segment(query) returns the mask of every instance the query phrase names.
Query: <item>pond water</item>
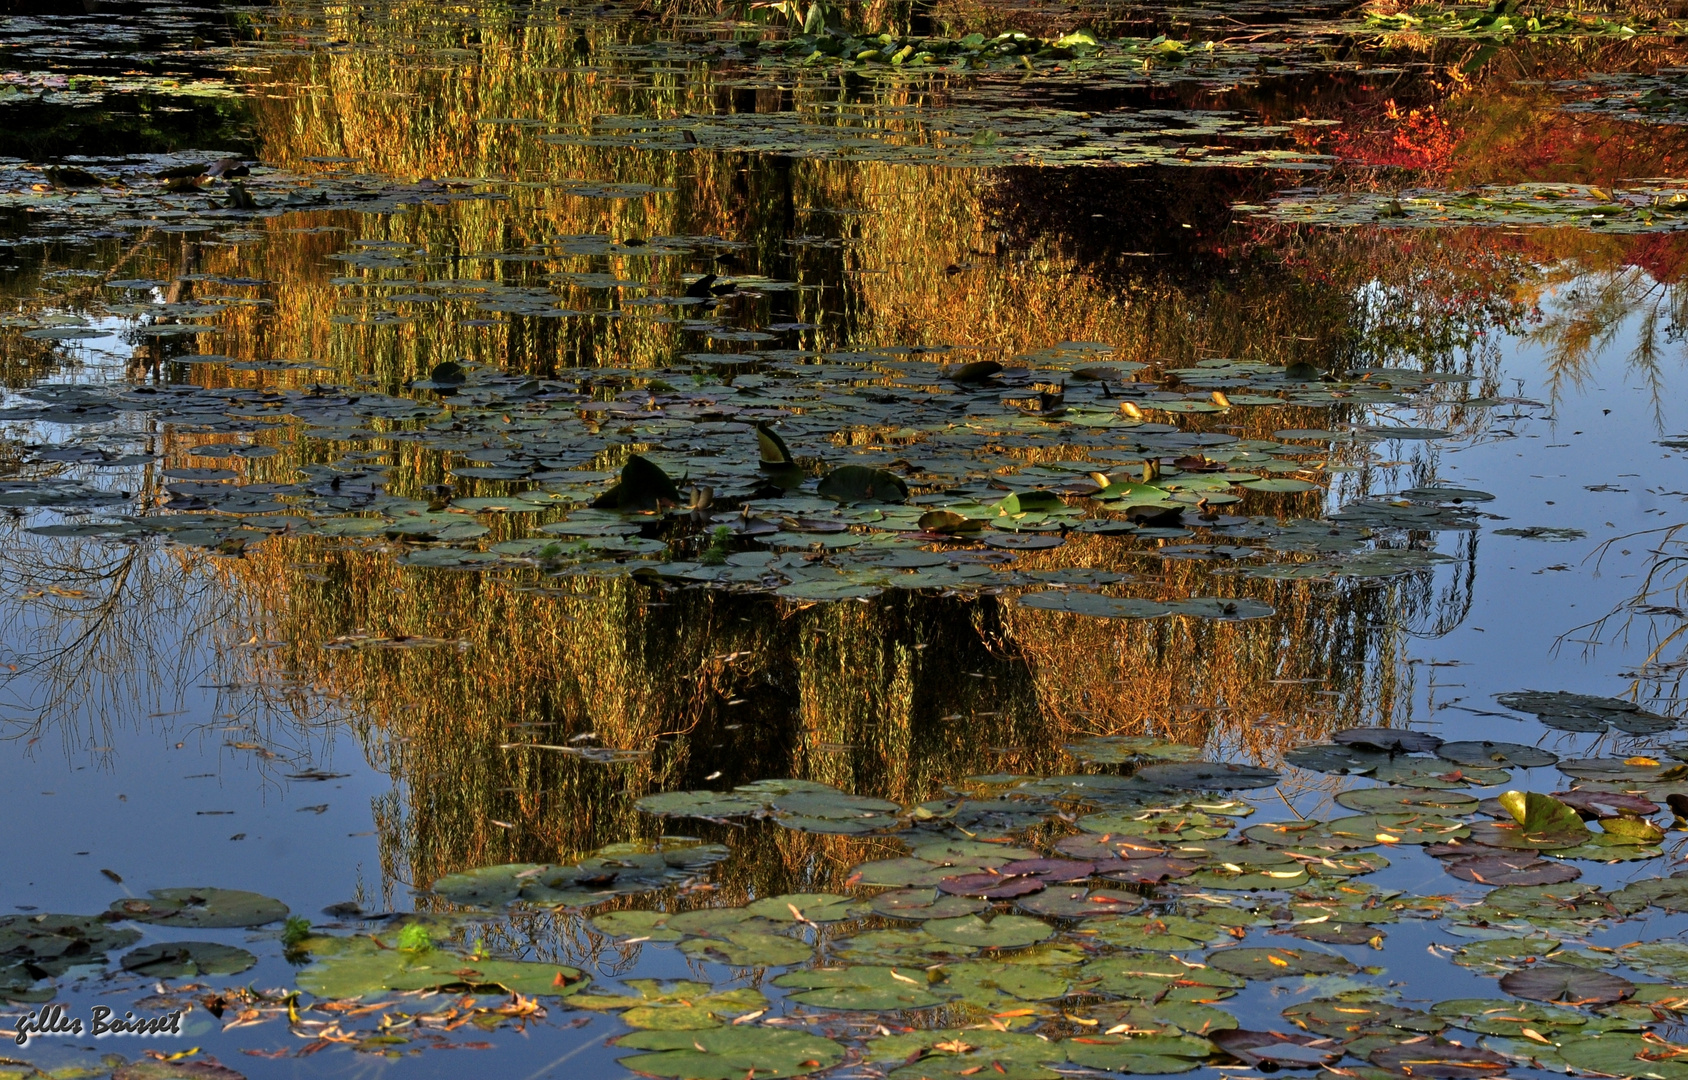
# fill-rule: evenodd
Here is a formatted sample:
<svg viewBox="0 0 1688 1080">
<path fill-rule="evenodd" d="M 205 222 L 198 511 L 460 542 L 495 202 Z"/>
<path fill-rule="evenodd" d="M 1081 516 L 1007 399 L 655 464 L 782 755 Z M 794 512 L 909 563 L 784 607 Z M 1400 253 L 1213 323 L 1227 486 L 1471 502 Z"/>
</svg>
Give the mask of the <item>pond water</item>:
<svg viewBox="0 0 1688 1080">
<path fill-rule="evenodd" d="M 1671 9 L 1363 8 L 1298 4 L 645 4 L 31 4 L 0 9 L 0 749 L 1 1078 L 233 1079 L 305 1076 L 1008 1077 L 1315 1074 L 1325 1079 L 1582 1075 L 1688 1080 L 1687 740 L 1681 732 L 1688 269 L 1688 28 Z M 92 1029 L 125 1014 L 174 1024 L 151 1036 Z"/>
</svg>

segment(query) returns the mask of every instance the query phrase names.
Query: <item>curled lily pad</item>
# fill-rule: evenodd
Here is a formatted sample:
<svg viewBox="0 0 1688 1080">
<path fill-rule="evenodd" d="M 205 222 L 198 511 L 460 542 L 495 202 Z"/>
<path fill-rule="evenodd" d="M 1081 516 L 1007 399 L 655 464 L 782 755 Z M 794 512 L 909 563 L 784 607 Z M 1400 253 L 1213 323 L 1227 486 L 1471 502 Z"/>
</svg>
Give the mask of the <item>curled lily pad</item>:
<svg viewBox="0 0 1688 1080">
<path fill-rule="evenodd" d="M 174 888 L 150 891 L 148 900 L 132 898 L 114 902 L 110 909 L 119 917 L 168 926 L 200 928 L 254 927 L 281 920 L 287 916 L 289 909 L 279 901 L 248 891 L 211 888 Z"/>
<path fill-rule="evenodd" d="M 1247 1065 L 1266 1068 L 1310 1068 L 1334 1063 L 1345 1054 L 1343 1047 L 1336 1039 L 1303 1034 L 1231 1029 L 1212 1033 L 1208 1037 L 1219 1049 Z"/>
<path fill-rule="evenodd" d="M 1444 743 L 1441 738 L 1432 734 L 1404 729 L 1377 727 L 1355 727 L 1337 732 L 1333 738 L 1337 744 L 1352 746 L 1393 754 L 1408 754 L 1434 752 Z"/>
<path fill-rule="evenodd" d="M 136 949 L 122 957 L 121 966 L 125 969 L 154 979 L 237 974 L 253 966 L 258 960 L 252 953 L 237 947 L 205 942 L 175 942 L 150 945 Z"/>
<path fill-rule="evenodd" d="M 740 1080 L 750 1074 L 774 1078 L 806 1075 L 832 1067 L 843 1059 L 844 1047 L 829 1039 L 799 1031 L 779 1030 L 751 1025 L 734 1025 L 708 1030 L 666 1031 L 645 1029 L 617 1039 L 617 1047 L 647 1052 L 618 1059 L 624 1066 L 642 1074 L 684 1080 Z"/>
<path fill-rule="evenodd" d="M 1570 1005 L 1588 1005 L 1620 1001 L 1634 993 L 1635 985 L 1628 980 L 1609 973 L 1560 964 L 1540 963 L 1508 974 L 1501 979 L 1501 989 L 1509 994 L 1538 1001 L 1564 1003 Z"/>
<path fill-rule="evenodd" d="M 819 495 L 845 504 L 878 503 L 905 503 L 908 498 L 908 488 L 902 478 L 885 470 L 857 465 L 848 465 L 837 468 L 821 479 L 816 490 Z"/>
</svg>

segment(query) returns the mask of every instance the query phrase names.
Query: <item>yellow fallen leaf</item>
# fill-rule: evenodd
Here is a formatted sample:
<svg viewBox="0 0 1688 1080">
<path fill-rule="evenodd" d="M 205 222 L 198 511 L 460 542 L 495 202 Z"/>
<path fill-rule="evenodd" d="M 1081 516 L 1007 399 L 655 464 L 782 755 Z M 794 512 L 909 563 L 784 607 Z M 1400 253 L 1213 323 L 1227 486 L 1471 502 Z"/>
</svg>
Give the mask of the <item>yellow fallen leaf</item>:
<svg viewBox="0 0 1688 1080">
<path fill-rule="evenodd" d="M 1400 838 L 1389 834 L 1379 832 L 1374 838 L 1381 843 L 1400 843 Z"/>
<path fill-rule="evenodd" d="M 1287 961 L 1268 954 L 1267 958 L 1268 962 L 1276 966 L 1285 967 L 1289 966 Z"/>
</svg>

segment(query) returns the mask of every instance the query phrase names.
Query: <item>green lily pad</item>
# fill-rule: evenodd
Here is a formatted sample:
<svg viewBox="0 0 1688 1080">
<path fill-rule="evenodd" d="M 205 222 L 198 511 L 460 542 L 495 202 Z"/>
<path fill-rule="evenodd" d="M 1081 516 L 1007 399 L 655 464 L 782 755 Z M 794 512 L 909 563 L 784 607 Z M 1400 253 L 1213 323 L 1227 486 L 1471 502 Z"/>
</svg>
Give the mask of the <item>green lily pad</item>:
<svg viewBox="0 0 1688 1080">
<path fill-rule="evenodd" d="M 1051 926 L 1041 920 L 1011 915 L 999 915 L 988 921 L 975 914 L 958 918 L 929 920 L 925 924 L 925 931 L 937 940 L 962 945 L 989 948 L 1010 948 L 1033 944 L 1051 937 L 1055 932 Z"/>
<path fill-rule="evenodd" d="M 12 965 L 33 969 L 35 974 L 26 976 L 26 983 L 42 977 L 63 974 L 73 966 L 90 964 L 105 965 L 107 953 L 129 946 L 140 939 L 140 933 L 130 928 L 118 928 L 102 917 L 39 913 L 0 915 L 0 970 Z"/>
<path fill-rule="evenodd" d="M 1575 1069 L 1600 1075 L 1630 1078 L 1634 1080 L 1688 1080 L 1688 1046 L 1673 1045 L 1659 1040 L 1646 1039 L 1641 1035 L 1622 1032 L 1602 1032 L 1579 1037 L 1566 1037 L 1558 1047 L 1561 1058 Z"/>
<path fill-rule="evenodd" d="M 723 930 L 713 937 L 688 939 L 681 944 L 680 950 L 696 958 L 739 967 L 773 967 L 801 963 L 813 957 L 813 948 L 809 944 L 784 935 L 750 927 Z"/>
<path fill-rule="evenodd" d="M 571 1006 L 602 1011 L 622 1010 L 620 1019 L 631 1027 L 659 1030 L 694 1030 L 714 1028 L 739 1016 L 767 1008 L 768 1000 L 760 991 L 749 987 L 715 991 L 709 984 L 691 981 L 662 982 L 654 979 L 630 979 L 625 984 L 636 991 L 635 995 L 612 995 L 578 994 L 570 999 Z"/>
<path fill-rule="evenodd" d="M 236 974 L 256 965 L 257 957 L 242 948 L 207 942 L 174 942 L 151 945 L 136 949 L 122 957 L 121 965 L 124 969 L 155 979 Z"/>
<path fill-rule="evenodd" d="M 1290 1006 L 1281 1011 L 1284 1018 L 1302 1029 L 1316 1034 L 1348 1039 L 1370 1033 L 1387 1032 L 1436 1033 L 1447 1027 L 1447 1021 L 1433 1014 L 1405 1008 L 1384 1002 L 1335 998 L 1323 998 Z"/>
<path fill-rule="evenodd" d="M 406 949 L 386 945 L 365 935 L 357 937 L 308 937 L 300 946 L 315 962 L 297 974 L 300 988 L 318 997 L 339 999 L 363 997 L 388 991 L 432 990 L 457 987 L 472 989 L 490 987 L 533 996 L 569 996 L 586 987 L 590 978 L 578 969 L 569 966 L 466 956 L 440 948 Z"/>
<path fill-rule="evenodd" d="M 1166 914 L 1138 916 L 1110 916 L 1086 923 L 1081 932 L 1086 936 L 1121 949 L 1182 951 L 1199 948 L 1223 935 L 1223 931 L 1214 925 L 1177 915 Z"/>
<path fill-rule="evenodd" d="M 801 1076 L 831 1068 L 843 1059 L 845 1049 L 834 1041 L 800 1031 L 779 1030 L 749 1025 L 736 1025 L 701 1031 L 643 1030 L 622 1037 L 615 1042 L 619 1048 L 647 1051 L 619 1059 L 621 1064 L 640 1074 L 684 1080 L 742 1080 L 746 1076 L 784 1077 Z"/>
<path fill-rule="evenodd" d="M 1456 790 L 1401 787 L 1351 788 L 1338 794 L 1334 800 L 1344 807 L 1365 813 L 1389 814 L 1400 813 L 1429 812 L 1441 814 L 1474 812 L 1480 800 L 1476 796 Z"/>
<path fill-rule="evenodd" d="M 1437 756 L 1463 766 L 1489 768 L 1535 768 L 1556 765 L 1559 760 L 1558 755 L 1535 747 L 1516 743 L 1484 741 L 1457 741 L 1444 743 L 1434 751 Z"/>
<path fill-rule="evenodd" d="M 1502 990 L 1512 995 L 1538 1001 L 1583 1005 L 1609 1003 L 1623 1000 L 1634 992 L 1634 984 L 1624 978 L 1605 972 L 1561 964 L 1543 963 L 1512 972 L 1502 977 L 1500 984 Z"/>
<path fill-rule="evenodd" d="M 759 814 L 767 809 L 767 801 L 736 792 L 683 791 L 647 795 L 637 800 L 635 804 L 641 811 L 666 817 L 692 817 L 708 819 L 721 819 Z"/>
<path fill-rule="evenodd" d="M 1153 1034 L 1154 1035 L 1079 1036 L 1065 1040 L 1063 1044 L 1071 1063 L 1112 1072 L 1148 1075 L 1160 1075 L 1187 1072 L 1197 1067 L 1217 1051 L 1209 1040 L 1198 1036 Z"/>
<path fill-rule="evenodd" d="M 1524 1028 L 1530 1028 L 1540 1034 L 1551 1036 L 1557 1033 L 1578 1031 L 1591 1021 L 1589 1017 L 1572 1009 L 1559 1006 L 1507 999 L 1455 999 L 1436 1003 L 1430 1008 L 1431 1014 L 1465 1030 L 1505 1037 L 1520 1037 Z"/>
<path fill-rule="evenodd" d="M 151 900 L 131 898 L 113 902 L 110 910 L 121 918 L 175 927 L 200 928 L 254 927 L 281 920 L 287 916 L 289 909 L 281 902 L 252 892 L 212 888 L 174 888 L 150 891 Z"/>
<path fill-rule="evenodd" d="M 788 997 L 800 1003 L 823 1009 L 875 1011 L 920 1008 L 936 1005 L 957 995 L 954 990 L 941 982 L 933 983 L 925 970 L 915 967 L 903 972 L 894 967 L 862 966 L 822 968 L 791 972 L 774 978 L 774 984 L 792 991 Z"/>
<path fill-rule="evenodd" d="M 1350 961 L 1339 955 L 1303 949 L 1241 947 L 1218 950 L 1209 955 L 1208 962 L 1213 967 L 1254 981 L 1306 975 L 1355 974 L 1359 969 Z"/>
<path fill-rule="evenodd" d="M 864 914 L 868 908 L 852 897 L 826 893 L 783 894 L 762 899 L 748 904 L 746 910 L 755 916 L 778 922 L 803 922 L 818 923 L 839 921 Z"/>
<path fill-rule="evenodd" d="M 931 888 L 902 888 L 875 895 L 868 903 L 875 913 L 894 918 L 919 920 L 953 918 L 979 913 L 989 908 L 989 902 L 968 897 L 941 894 Z"/>
<path fill-rule="evenodd" d="M 1115 735 L 1088 738 L 1067 744 L 1065 749 L 1079 760 L 1099 764 L 1112 764 L 1145 759 L 1165 761 L 1187 761 L 1197 759 L 1201 756 L 1201 747 L 1170 742 L 1150 736 L 1131 736 Z"/>
<path fill-rule="evenodd" d="M 590 920 L 591 925 L 601 932 L 620 938 L 638 938 L 659 941 L 679 941 L 683 934 L 666 926 L 670 913 L 657 911 L 635 910 L 602 912 Z"/>
<path fill-rule="evenodd" d="M 908 498 L 908 488 L 902 478 L 885 470 L 857 465 L 845 465 L 834 470 L 820 480 L 816 490 L 819 495 L 849 505 L 868 503 L 905 503 Z"/>
<path fill-rule="evenodd" d="M 1028 1033 L 977 1028 L 961 1029 L 945 1028 L 914 1031 L 870 1040 L 863 1050 L 864 1059 L 872 1064 L 895 1063 L 902 1065 L 887 1074 L 894 1080 L 956 1080 L 988 1074 L 1000 1080 L 1059 1080 L 1061 1075 L 1045 1066 L 1066 1061 L 1065 1047 Z"/>
</svg>

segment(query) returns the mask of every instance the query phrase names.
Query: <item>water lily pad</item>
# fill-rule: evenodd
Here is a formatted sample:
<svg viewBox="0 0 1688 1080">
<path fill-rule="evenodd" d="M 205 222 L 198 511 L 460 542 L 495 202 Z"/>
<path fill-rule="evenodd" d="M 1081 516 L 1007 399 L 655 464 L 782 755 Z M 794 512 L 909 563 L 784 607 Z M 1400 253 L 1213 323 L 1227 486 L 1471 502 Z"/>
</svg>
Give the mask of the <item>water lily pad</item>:
<svg viewBox="0 0 1688 1080">
<path fill-rule="evenodd" d="M 1269 1070 L 1280 1068 L 1309 1068 L 1332 1064 L 1346 1053 L 1340 1043 L 1331 1038 L 1292 1033 L 1232 1029 L 1213 1033 L 1207 1037 L 1221 1050 L 1245 1064 Z"/>
<path fill-rule="evenodd" d="M 834 470 L 820 480 L 816 490 L 819 495 L 845 504 L 880 503 L 905 503 L 908 498 L 908 488 L 902 478 L 885 470 L 857 465 L 845 465 Z"/>
<path fill-rule="evenodd" d="M 1372 1063 L 1406 1076 L 1464 1080 L 1495 1075 L 1505 1070 L 1510 1063 L 1507 1058 L 1487 1050 L 1459 1045 L 1433 1036 L 1374 1049 L 1368 1056 Z"/>
<path fill-rule="evenodd" d="M 1549 885 L 1566 883 L 1580 878 L 1582 871 L 1563 862 L 1544 859 L 1530 853 L 1472 856 L 1448 861 L 1443 868 L 1453 876 L 1481 884 L 1497 886 L 1514 885 Z"/>
<path fill-rule="evenodd" d="M 768 809 L 766 801 L 736 792 L 682 791 L 653 794 L 642 797 L 634 803 L 640 810 L 662 816 L 719 819 L 758 814 Z"/>
<path fill-rule="evenodd" d="M 1216 791 L 1263 788 L 1275 786 L 1281 776 L 1274 770 L 1248 765 L 1199 761 L 1148 765 L 1138 770 L 1134 775 L 1137 780 L 1166 790 L 1183 791 Z"/>
<path fill-rule="evenodd" d="M 1560 1043 L 1559 1052 L 1564 1061 L 1576 1069 L 1600 1075 L 1648 1080 L 1688 1080 L 1688 1047 L 1623 1032 L 1602 1032 L 1580 1037 L 1567 1037 Z"/>
<path fill-rule="evenodd" d="M 712 937 L 687 939 L 679 946 L 684 953 L 697 958 L 738 967 L 771 967 L 801 963 L 811 958 L 814 949 L 808 944 L 783 935 L 752 928 L 727 929 Z"/>
<path fill-rule="evenodd" d="M 1284 753 L 1284 763 L 1300 768 L 1340 775 L 1363 775 L 1371 773 L 1380 766 L 1389 762 L 1390 756 L 1386 753 L 1367 748 L 1336 745 L 1314 744 L 1294 747 Z"/>
<path fill-rule="evenodd" d="M 1218 950 L 1209 955 L 1208 962 L 1212 967 L 1253 980 L 1268 980 L 1286 977 L 1312 975 L 1355 974 L 1359 968 L 1342 956 L 1305 949 L 1240 947 Z"/>
<path fill-rule="evenodd" d="M 1083 929 L 1085 936 L 1121 949 L 1183 951 L 1199 948 L 1223 935 L 1223 930 L 1211 924 L 1173 914 L 1155 914 L 1139 916 L 1111 916 L 1088 923 Z"/>
<path fill-rule="evenodd" d="M 904 888 L 881 893 L 873 897 L 869 903 L 874 912 L 888 917 L 918 920 L 956 918 L 986 910 L 990 905 L 985 901 L 966 897 L 940 894 L 933 888 Z"/>
<path fill-rule="evenodd" d="M 566 996 L 575 993 L 587 986 L 590 978 L 575 967 L 468 956 L 438 948 L 406 949 L 365 937 L 308 937 L 300 946 L 316 961 L 297 975 L 300 988 L 316 996 L 335 999 L 362 997 L 387 991 L 428 990 L 450 988 L 498 988 L 514 994 Z"/>
<path fill-rule="evenodd" d="M 1286 1007 L 1282 1012 L 1283 1017 L 1298 1027 L 1315 1034 L 1350 1039 L 1366 1033 L 1387 1032 L 1406 1032 L 1432 1034 L 1445 1029 L 1448 1022 L 1438 1016 L 1383 1002 L 1342 998 L 1322 998 Z"/>
<path fill-rule="evenodd" d="M 666 912 L 641 910 L 624 910 L 601 913 L 590 920 L 592 926 L 601 932 L 620 938 L 641 938 L 656 941 L 670 942 L 680 940 L 683 935 L 678 931 L 665 926 L 671 915 Z"/>
<path fill-rule="evenodd" d="M 289 909 L 281 902 L 252 892 L 212 888 L 174 888 L 153 890 L 149 893 L 150 899 L 127 899 L 114 902 L 110 910 L 121 918 L 168 926 L 190 928 L 255 927 L 286 918 Z"/>
<path fill-rule="evenodd" d="M 136 949 L 121 958 L 121 967 L 150 978 L 159 979 L 236 974 L 255 965 L 258 959 L 251 953 L 237 947 L 205 942 L 175 942 L 150 945 Z"/>
<path fill-rule="evenodd" d="M 870 1040 L 863 1051 L 867 1062 L 902 1065 L 888 1074 L 892 1080 L 959 1080 L 988 1073 L 1000 1080 L 1059 1080 L 1060 1074 L 1046 1067 L 1048 1063 L 1063 1063 L 1067 1055 L 1064 1046 L 1028 1033 L 977 1028 L 962 1029 L 944 1028 L 913 1031 Z"/>
<path fill-rule="evenodd" d="M 140 933 L 130 928 L 119 928 L 101 917 L 40 913 L 0 915 L 0 970 L 15 965 L 22 972 L 27 983 L 46 976 L 63 974 L 73 966 L 106 963 L 106 953 L 127 947 L 140 939 Z"/>
<path fill-rule="evenodd" d="M 776 922 L 803 922 L 818 923 L 840 921 L 865 913 L 866 907 L 852 897 L 827 893 L 805 893 L 801 894 L 787 894 L 760 899 L 747 905 L 745 910 L 755 916 L 769 919 Z"/>
<path fill-rule="evenodd" d="M 1620 1001 L 1633 994 L 1635 987 L 1629 980 L 1609 973 L 1559 964 L 1542 963 L 1509 973 L 1501 979 L 1501 989 L 1509 994 L 1538 1001 L 1563 1003 L 1571 1005 L 1587 1005 Z"/>
<path fill-rule="evenodd" d="M 1431 1007 L 1430 1014 L 1466 1030 L 1506 1037 L 1520 1037 L 1524 1027 L 1549 1036 L 1556 1033 L 1581 1030 L 1591 1020 L 1585 1014 L 1559 1006 L 1504 999 L 1456 999 L 1436 1003 Z"/>
<path fill-rule="evenodd" d="M 1165 761 L 1189 761 L 1201 757 L 1201 747 L 1170 742 L 1150 736 L 1134 736 L 1114 735 L 1088 738 L 1067 744 L 1065 748 L 1079 760 L 1099 764 L 1110 764 L 1147 759 Z"/>
<path fill-rule="evenodd" d="M 800 1076 L 830 1068 L 843 1059 L 844 1048 L 832 1040 L 799 1031 L 779 1030 L 749 1025 L 739 1025 L 701 1031 L 638 1031 L 616 1040 L 617 1047 L 647 1052 L 619 1059 L 621 1064 L 641 1074 L 685 1080 L 742 1080 L 746 1076 L 785 1077 Z"/>
<path fill-rule="evenodd" d="M 1432 734 L 1404 729 L 1377 727 L 1356 727 L 1338 731 L 1332 738 L 1339 745 L 1356 746 L 1366 749 L 1392 754 L 1409 754 L 1434 752 L 1444 743 L 1441 738 Z"/>
<path fill-rule="evenodd" d="M 1484 741 L 1458 741 L 1444 743 L 1434 751 L 1437 756 L 1463 766 L 1490 768 L 1534 768 L 1552 766 L 1560 760 L 1557 755 L 1539 748 L 1516 743 Z"/>
<path fill-rule="evenodd" d="M 1072 1063 L 1111 1072 L 1145 1075 L 1173 1074 L 1193 1070 L 1214 1054 L 1215 1048 L 1208 1039 L 1192 1035 L 1152 1035 L 1079 1036 L 1068 1039 L 1063 1044 Z"/>
<path fill-rule="evenodd" d="M 1456 790 L 1401 787 L 1351 788 L 1336 795 L 1335 801 L 1344 807 L 1367 813 L 1395 813 L 1427 811 L 1444 815 L 1451 813 L 1467 813 L 1475 810 L 1479 801 L 1474 795 Z"/>
<path fill-rule="evenodd" d="M 1161 617 L 1170 614 L 1173 609 L 1170 604 L 1146 599 L 1113 596 L 1074 590 L 1050 591 L 1023 594 L 1016 602 L 1020 607 L 1063 612 L 1097 618 L 1137 619 Z"/>
<path fill-rule="evenodd" d="M 1141 897 L 1134 894 L 1110 890 L 1091 890 L 1080 887 L 1055 887 L 1020 899 L 1016 906 L 1024 910 L 1041 916 L 1063 918 L 1088 918 L 1136 911 L 1142 904 Z"/>
<path fill-rule="evenodd" d="M 625 984 L 635 991 L 634 995 L 577 994 L 570 999 L 571 1006 L 602 1011 L 621 1010 L 620 1020 L 632 1027 L 659 1030 L 694 1030 L 715 1028 L 740 1016 L 767 1008 L 768 1000 L 759 990 L 747 987 L 716 991 L 710 984 L 691 981 L 663 982 L 653 979 L 629 979 Z"/>
<path fill-rule="evenodd" d="M 933 983 L 925 971 L 917 967 L 901 972 L 897 968 L 861 965 L 838 968 L 819 968 L 788 973 L 774 978 L 774 984 L 794 992 L 787 995 L 795 1001 L 821 1009 L 878 1011 L 930 1007 L 956 996 L 956 992 L 941 982 Z"/>
<path fill-rule="evenodd" d="M 944 978 L 943 987 L 969 1005 L 996 1010 L 1005 998 L 1027 1001 L 1051 1000 L 1065 996 L 1071 988 L 1070 971 L 1040 964 L 967 961 L 944 966 L 941 973 Z"/>
<path fill-rule="evenodd" d="M 988 921 L 974 915 L 951 919 L 937 919 L 926 921 L 925 930 L 935 939 L 961 945 L 992 948 L 1009 948 L 1033 944 L 1053 936 L 1054 929 L 1041 920 L 1011 915 L 998 915 Z"/>
</svg>

